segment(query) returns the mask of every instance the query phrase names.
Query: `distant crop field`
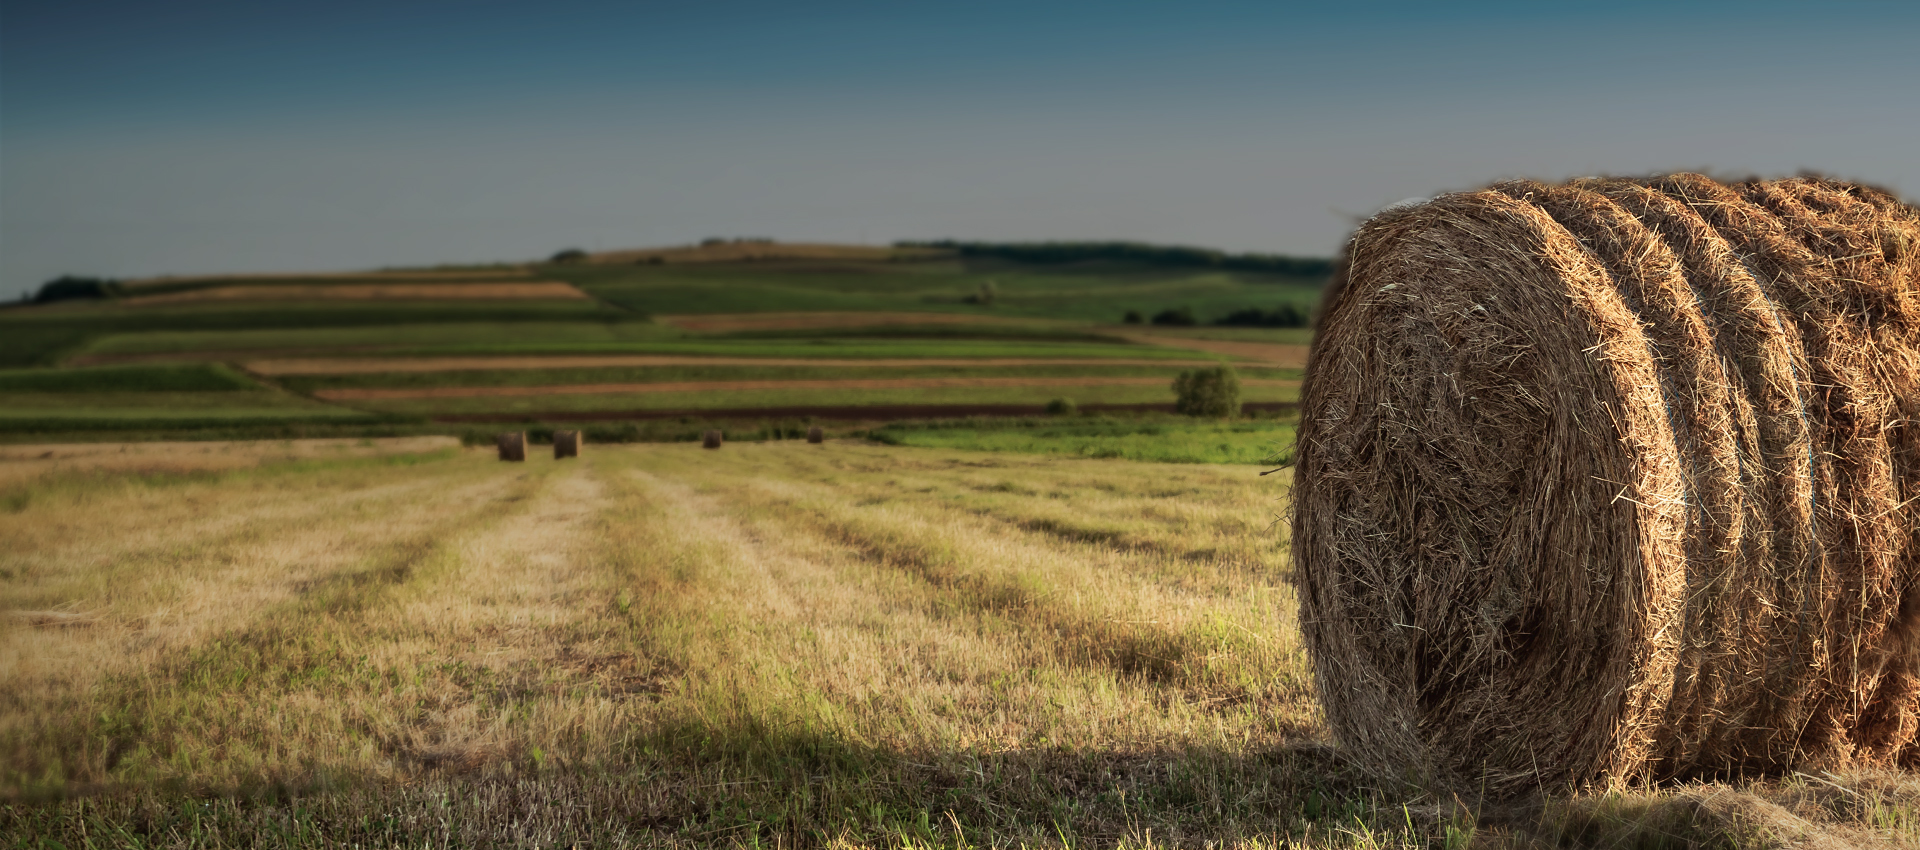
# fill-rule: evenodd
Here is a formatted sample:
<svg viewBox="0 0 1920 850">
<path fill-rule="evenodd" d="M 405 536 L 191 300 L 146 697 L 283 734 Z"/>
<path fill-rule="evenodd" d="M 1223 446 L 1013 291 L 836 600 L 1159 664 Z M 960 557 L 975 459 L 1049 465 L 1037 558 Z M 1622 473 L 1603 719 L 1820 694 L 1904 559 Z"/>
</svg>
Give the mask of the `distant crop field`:
<svg viewBox="0 0 1920 850">
<path fill-rule="evenodd" d="M 130 306 L 252 301 L 386 301 L 399 300 L 422 301 L 457 300 L 588 300 L 590 296 L 568 284 L 554 281 L 505 282 L 473 282 L 456 280 L 444 282 L 338 283 L 318 284 L 286 283 L 262 284 L 226 284 L 120 298 L 120 303 Z"/>
<path fill-rule="evenodd" d="M 1066 417 L 1050 420 L 983 420 L 916 423 L 877 429 L 871 438 L 892 445 L 1091 458 L 1111 458 L 1160 463 L 1254 464 L 1275 466 L 1291 462 L 1296 423 L 1289 419 L 1255 419 L 1232 422 L 1092 419 Z"/>
<path fill-rule="evenodd" d="M 74 356 L 77 362 L 160 356 L 183 360 L 222 360 L 287 352 L 353 354 L 451 346 L 473 347 L 508 340 L 518 345 L 565 345 L 653 340 L 671 336 L 670 331 L 646 322 L 537 322 L 515 323 L 450 321 L 433 323 L 414 321 L 379 325 L 300 328 L 205 330 L 160 330 L 102 335 Z"/>
<path fill-rule="evenodd" d="M 588 384 L 659 382 L 821 381 L 998 378 L 1069 379 L 1150 378 L 1168 382 L 1183 369 L 1216 365 L 1208 361 L 995 359 L 991 358 L 939 360 L 930 359 L 829 361 L 728 358 L 659 358 L 667 362 L 651 363 L 652 358 L 633 358 L 629 367 L 617 359 L 529 358 L 494 360 L 456 360 L 437 370 L 435 360 L 256 361 L 245 364 L 248 371 L 273 377 L 278 384 L 307 393 L 337 388 L 384 388 L 547 387 Z M 1289 369 L 1244 368 L 1237 370 L 1243 380 L 1300 380 L 1302 371 Z M 568 366 L 569 362 L 610 364 Z"/>
<path fill-rule="evenodd" d="M 704 392 L 729 393 L 772 390 L 814 392 L 829 396 L 845 392 L 872 390 L 908 390 L 936 395 L 949 390 L 1102 389 L 1112 387 L 1155 387 L 1170 383 L 1162 376 L 933 376 L 800 379 L 787 377 L 743 380 L 713 380 L 487 386 L 394 387 L 352 387 L 316 390 L 313 396 L 328 401 L 370 401 L 404 399 L 499 398 L 568 395 L 601 395 Z M 1240 384 L 1255 391 L 1274 390 L 1298 392 L 1299 381 L 1245 379 Z"/>
<path fill-rule="evenodd" d="M 66 369 L 0 369 L 0 393 L 194 392 L 258 391 L 262 387 L 249 378 L 223 366 L 214 364 L 165 364 Z"/>
<path fill-rule="evenodd" d="M 729 410 L 755 408 L 803 409 L 809 407 L 886 407 L 944 405 L 976 406 L 997 405 L 1024 405 L 1037 408 L 1056 398 L 1069 397 L 1080 404 L 1171 404 L 1175 398 L 1169 382 L 1157 381 L 1142 383 L 1110 383 L 1090 386 L 1080 381 L 1009 387 L 981 386 L 870 389 L 856 388 L 825 389 L 802 386 L 794 388 L 674 390 L 670 391 L 462 395 L 444 397 L 359 398 L 343 402 L 365 410 L 417 415 L 507 413 L 524 414 L 635 410 Z M 1298 399 L 1298 387 L 1291 382 L 1275 382 L 1274 386 L 1256 385 L 1244 388 L 1243 397 L 1249 402 L 1286 402 Z"/>
<path fill-rule="evenodd" d="M 257 391 L 176 392 L 172 391 L 98 392 L 74 393 L 0 392 L 0 420 L 47 418 L 82 419 L 227 418 L 360 416 L 360 412 L 284 393 L 261 390 Z"/>
</svg>

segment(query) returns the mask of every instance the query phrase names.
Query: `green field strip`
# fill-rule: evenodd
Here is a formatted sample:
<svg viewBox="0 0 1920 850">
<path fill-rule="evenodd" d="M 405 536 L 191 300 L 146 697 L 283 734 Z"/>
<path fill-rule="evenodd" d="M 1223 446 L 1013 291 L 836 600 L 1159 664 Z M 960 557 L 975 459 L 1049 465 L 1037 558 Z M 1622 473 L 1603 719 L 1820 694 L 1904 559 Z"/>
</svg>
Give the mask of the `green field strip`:
<svg viewBox="0 0 1920 850">
<path fill-rule="evenodd" d="M 228 392 L 261 390 L 260 384 L 228 367 L 216 364 L 169 364 L 165 365 L 139 365 L 57 369 L 0 369 L 0 395 L 19 393 L 27 394 L 125 392 Z"/>
<path fill-rule="evenodd" d="M 801 342 L 721 341 L 687 341 L 552 344 L 499 343 L 482 345 L 452 345 L 394 350 L 391 355 L 638 354 L 727 356 L 749 357 L 858 359 L 863 358 L 954 358 L 977 357 L 1012 358 L 1105 358 L 1182 360 L 1227 359 L 1219 355 L 1146 345 L 1024 342 L 989 340 L 941 340 L 937 341 L 842 339 L 828 337 Z"/>
<path fill-rule="evenodd" d="M 1257 420 L 1228 423 L 1211 422 L 1177 423 L 1099 420 L 1017 428 L 973 424 L 923 428 L 891 427 L 875 431 L 870 438 L 887 444 L 928 448 L 1003 452 L 1087 458 L 1110 458 L 1147 462 L 1275 465 L 1290 462 L 1297 425 L 1292 420 Z"/>
<path fill-rule="evenodd" d="M 692 410 L 709 409 L 931 405 L 1043 405 L 1056 398 L 1070 398 L 1079 404 L 1167 404 L 1175 400 L 1170 386 L 1103 386 L 977 387 L 914 389 L 774 390 L 625 393 L 573 395 L 565 394 L 514 397 L 355 400 L 354 405 L 368 410 L 428 416 L 443 414 L 568 412 L 632 410 Z M 1297 387 L 1253 387 L 1242 389 L 1245 402 L 1285 402 L 1297 400 Z"/>
<path fill-rule="evenodd" d="M 364 326 L 259 330 L 190 330 L 108 334 L 92 340 L 77 356 L 147 354 L 179 352 L 218 358 L 225 352 L 268 352 L 278 350 L 305 350 L 384 351 L 407 347 L 483 344 L 508 339 L 523 344 L 570 344 L 588 342 L 617 342 L 680 337 L 680 332 L 647 322 L 631 321 L 553 322 L 549 321 L 503 322 L 452 321 L 432 324 L 413 323 Z"/>
<path fill-rule="evenodd" d="M 0 392 L 0 420 L 43 419 L 235 419 L 291 417 L 302 418 L 352 417 L 365 415 L 358 411 L 279 392 L 255 390 L 207 392 L 67 392 L 45 393 Z"/>
<path fill-rule="evenodd" d="M 340 388 L 520 387 L 588 384 L 705 381 L 954 378 L 981 377 L 1164 377 L 1169 382 L 1187 366 L 1181 365 L 1156 366 L 1128 365 L 1055 365 L 1039 364 L 1008 366 L 837 366 L 691 365 L 544 369 L 540 368 L 419 371 L 321 375 L 284 375 L 273 378 L 279 385 L 303 393 Z M 1236 373 L 1244 380 L 1301 380 L 1302 370 L 1270 368 L 1239 368 Z"/>
</svg>

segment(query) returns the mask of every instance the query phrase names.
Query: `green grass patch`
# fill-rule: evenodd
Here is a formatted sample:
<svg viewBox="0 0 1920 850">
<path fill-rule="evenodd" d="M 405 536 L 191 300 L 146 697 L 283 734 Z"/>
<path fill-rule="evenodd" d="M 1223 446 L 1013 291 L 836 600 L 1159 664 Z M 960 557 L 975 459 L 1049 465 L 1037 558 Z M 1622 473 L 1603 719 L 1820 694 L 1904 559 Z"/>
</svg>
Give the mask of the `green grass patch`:
<svg viewBox="0 0 1920 850">
<path fill-rule="evenodd" d="M 65 302 L 45 307 L 19 308 L 0 311 L 0 367 L 51 365 L 70 355 L 84 352 L 103 337 L 148 332 L 171 333 L 216 331 L 251 332 L 262 338 L 297 329 L 348 329 L 386 326 L 491 323 L 513 327 L 525 324 L 567 322 L 585 325 L 637 322 L 645 317 L 592 302 L 572 301 L 503 306 L 495 303 L 430 302 L 404 305 L 378 304 L 342 307 L 336 302 L 310 305 L 276 304 L 261 306 L 222 305 L 169 308 L 131 308 L 110 304 Z M 152 350 L 177 350 L 162 345 Z"/>
<path fill-rule="evenodd" d="M 894 424 L 870 432 L 869 439 L 892 445 L 1159 462 L 1281 465 L 1291 462 L 1297 423 L 1294 419 L 1249 419 L 1227 422 L 1198 421 L 1181 418 L 1126 418 L 1092 417 L 1060 419 L 986 419 Z"/>
<path fill-rule="evenodd" d="M 1019 377 L 1032 378 L 1145 377 L 1164 378 L 1169 384 L 1184 367 L 1180 365 L 1058 365 L 1040 364 L 1016 366 L 778 366 L 717 364 L 619 367 L 499 369 L 394 372 L 325 375 L 287 375 L 275 379 L 281 386 L 303 393 L 342 388 L 380 388 L 501 387 L 709 381 L 760 381 Z M 1301 380 L 1301 369 L 1243 368 L 1236 370 L 1244 380 Z"/>
<path fill-rule="evenodd" d="M 984 258 L 960 262 L 765 267 L 750 263 L 584 270 L 556 275 L 615 305 L 655 315 L 752 312 L 823 311 L 925 311 L 1082 321 L 1117 321 L 1128 309 L 1151 313 L 1174 307 L 1189 306 L 1202 321 L 1212 321 L 1244 307 L 1274 308 L 1284 303 L 1309 310 L 1318 300 L 1322 279 L 1230 271 L 1158 268 L 1106 261 L 1043 267 Z M 997 293 L 991 306 L 972 299 L 989 282 Z"/>
<path fill-rule="evenodd" d="M 1178 327 L 1145 325 L 1137 326 L 1137 330 L 1161 336 L 1203 340 L 1216 340 L 1307 345 L 1312 342 L 1313 332 L 1311 328 L 1256 328 L 1234 327 Z"/>
<path fill-rule="evenodd" d="M 528 321 L 523 323 L 450 321 L 442 323 L 414 323 L 389 325 L 247 330 L 179 330 L 113 334 L 101 337 L 77 353 L 84 355 L 153 355 L 178 353 L 196 356 L 219 356 L 225 352 L 269 354 L 277 352 L 385 353 L 401 349 L 433 350 L 438 347 L 485 346 L 506 340 L 518 345 L 566 345 L 627 342 L 679 338 L 680 332 L 644 321 L 587 322 Z"/>
<path fill-rule="evenodd" d="M 1146 345 L 1036 342 L 988 340 L 932 340 L 848 339 L 836 337 L 787 342 L 773 341 L 686 340 L 647 342 L 526 343 L 503 341 L 485 344 L 415 347 L 392 352 L 397 354 L 432 355 L 643 354 L 781 358 L 873 359 L 914 358 L 1114 358 L 1184 360 L 1227 359 L 1219 355 Z"/>
<path fill-rule="evenodd" d="M 0 370 L 0 394 L 181 392 L 190 393 L 247 391 L 261 389 L 260 385 L 227 367 L 214 364 L 165 364 L 63 369 Z"/>
<path fill-rule="evenodd" d="M 1091 331 L 1079 326 L 1050 323 L 981 322 L 956 324 L 905 324 L 823 329 L 813 328 L 751 330 L 704 335 L 706 339 L 756 340 L 812 339 L 825 335 L 846 339 L 951 339 L 1037 341 L 1108 344 L 1127 344 L 1127 340 L 1115 335 Z"/>
<path fill-rule="evenodd" d="M 137 420 L 206 421 L 289 417 L 309 419 L 364 416 L 362 412 L 276 391 L 261 389 L 249 392 L 223 391 L 201 392 L 0 392 L 0 424 L 33 420 Z"/>
</svg>

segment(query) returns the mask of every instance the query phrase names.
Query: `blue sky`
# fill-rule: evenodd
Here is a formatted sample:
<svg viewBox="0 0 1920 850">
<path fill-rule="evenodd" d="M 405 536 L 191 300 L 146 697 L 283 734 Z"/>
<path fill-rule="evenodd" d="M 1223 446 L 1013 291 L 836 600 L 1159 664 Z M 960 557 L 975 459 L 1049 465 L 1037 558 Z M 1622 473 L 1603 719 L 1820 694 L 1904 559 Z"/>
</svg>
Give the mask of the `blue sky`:
<svg viewBox="0 0 1920 850">
<path fill-rule="evenodd" d="M 1333 254 L 1356 217 L 1396 200 L 1503 179 L 1679 169 L 1778 175 L 1809 168 L 1920 193 L 1920 5 L 1893 3 L 1316 4 L 1238 3 L 162 3 L 0 1 L 0 296 L 64 273 L 110 275 L 320 269 L 532 258 L 569 246 L 609 248 L 681 243 L 717 234 L 878 243 L 902 238 L 1131 239 L 1313 255 Z"/>
</svg>

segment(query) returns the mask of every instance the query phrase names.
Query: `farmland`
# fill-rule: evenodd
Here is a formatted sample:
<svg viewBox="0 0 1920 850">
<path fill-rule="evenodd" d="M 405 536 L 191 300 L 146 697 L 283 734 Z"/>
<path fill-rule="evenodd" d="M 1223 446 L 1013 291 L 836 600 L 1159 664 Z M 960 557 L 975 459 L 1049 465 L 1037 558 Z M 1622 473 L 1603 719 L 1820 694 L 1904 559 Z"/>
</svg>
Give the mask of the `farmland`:
<svg viewBox="0 0 1920 850">
<path fill-rule="evenodd" d="M 756 846 L 1744 847 L 1816 837 L 1861 846 L 1920 845 L 1920 790 L 1899 774 L 1800 775 L 1473 807 L 1361 776 L 1328 737 L 1300 632 L 1284 521 L 1309 328 L 1219 324 L 1235 314 L 1306 315 L 1326 278 L 1314 265 L 1256 258 L 1198 266 L 947 247 L 862 248 L 743 242 L 596 255 L 574 262 L 316 275 L 260 275 L 116 282 L 93 297 L 0 311 L 0 618 L 0 833 L 81 846 L 573 845 Z M 1216 364 L 1234 367 L 1247 409 L 1229 420 L 1173 415 L 1173 378 Z M 486 447 L 504 429 L 533 437 L 529 463 L 503 464 Z M 588 447 L 577 461 L 546 458 L 555 428 L 583 429 Z M 719 452 L 694 445 L 710 427 L 726 432 Z M 824 446 L 798 439 L 818 424 Z"/>
<path fill-rule="evenodd" d="M 1370 784 L 1344 767 L 1321 727 L 1288 579 L 1283 474 L 1261 478 L 1248 465 L 1165 464 L 838 442 L 593 447 L 578 461 L 505 464 L 442 440 L 205 444 L 198 452 L 20 447 L 0 460 L 32 468 L 5 481 L 0 688 L 1 834 L 41 834 L 75 847 L 87 833 L 158 846 L 474 843 L 710 845 L 1169 845 L 1466 846 L 1600 846 L 1714 835 L 1696 797 L 1668 792 L 1579 800 L 1518 817 L 1455 810 Z M 1914 837 L 1918 827 L 1897 777 L 1867 775 L 1763 786 L 1771 798 L 1818 812 L 1840 835 Z"/>
<path fill-rule="evenodd" d="M 1312 262 L 1183 266 L 1097 246 L 1059 263 L 952 246 L 879 248 L 722 242 L 678 249 L 589 255 L 576 261 L 314 275 L 221 276 L 66 284 L 91 296 L 0 310 L 0 439 L 32 442 L 54 433 L 85 437 L 289 437 L 428 433 L 482 420 L 536 427 L 574 421 L 691 416 L 735 426 L 765 410 L 785 417 L 800 412 L 876 423 L 964 411 L 1034 414 L 1056 399 L 1070 399 L 1084 409 L 1145 415 L 1171 407 L 1171 380 L 1183 370 L 1225 362 L 1242 368 L 1244 400 L 1266 411 L 1294 401 L 1308 337 L 1306 330 L 1208 325 L 1235 315 L 1305 315 L 1318 295 L 1325 270 Z M 78 389 L 142 367 L 220 368 L 240 382 L 216 395 L 183 395 L 160 384 L 123 381 L 113 393 Z M 1174 316 L 1188 325 L 1144 323 L 1149 317 Z"/>
</svg>

